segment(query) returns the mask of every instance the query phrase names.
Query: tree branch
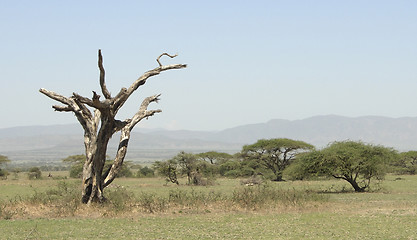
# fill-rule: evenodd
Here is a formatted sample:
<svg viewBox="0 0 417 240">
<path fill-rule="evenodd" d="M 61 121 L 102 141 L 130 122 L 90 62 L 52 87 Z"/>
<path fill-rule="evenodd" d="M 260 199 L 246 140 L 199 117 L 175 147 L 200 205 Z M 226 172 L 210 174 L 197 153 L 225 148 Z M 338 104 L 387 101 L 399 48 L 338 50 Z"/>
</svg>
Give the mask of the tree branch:
<svg viewBox="0 0 417 240">
<path fill-rule="evenodd" d="M 100 97 L 94 90 L 93 93 L 93 98 L 91 99 L 82 96 L 74 92 L 72 96 L 80 102 L 86 104 L 91 107 L 98 109 L 103 109 L 108 108 L 110 104 L 106 104 L 105 102 L 101 102 L 99 99 Z"/>
<path fill-rule="evenodd" d="M 160 67 L 163 65 L 160 63 L 160 58 L 165 55 L 171 58 L 177 57 L 178 55 L 179 54 L 171 55 L 167 53 L 163 53 L 156 59 Z"/>
<path fill-rule="evenodd" d="M 55 111 L 66 112 L 70 112 L 75 110 L 72 107 L 68 106 L 63 106 L 55 105 L 51 107 L 54 108 Z"/>
<path fill-rule="evenodd" d="M 136 90 L 142 85 L 146 83 L 147 79 L 153 76 L 158 75 L 162 72 L 165 71 L 175 69 L 180 69 L 185 68 L 188 66 L 185 64 L 173 64 L 175 65 L 171 65 L 161 66 L 157 68 L 150 70 L 146 72 L 135 81 L 128 89 L 122 88 L 120 92 L 118 94 L 114 99 L 114 103 L 113 110 L 115 113 L 119 110 L 134 91 Z"/>
<path fill-rule="evenodd" d="M 147 110 L 148 107 L 150 103 L 154 102 L 158 102 L 160 100 L 159 98 L 161 94 L 157 94 L 152 96 L 151 96 L 144 99 L 141 105 L 139 110 L 132 118 L 130 123 L 129 124 L 129 128 L 132 129 L 133 129 L 134 126 L 143 119 L 155 115 L 153 114 L 161 112 L 163 111 L 159 109 L 155 110 Z"/>
<path fill-rule="evenodd" d="M 43 88 L 42 88 L 38 91 L 52 99 L 62 103 L 66 105 L 71 105 L 71 99 L 63 96 L 54 92 L 47 90 Z"/>
<path fill-rule="evenodd" d="M 105 81 L 105 71 L 103 65 L 103 58 L 101 53 L 101 49 L 99 49 L 98 52 L 98 65 L 100 72 L 100 84 L 102 92 L 106 99 L 111 99 L 111 95 L 106 86 Z"/>
</svg>

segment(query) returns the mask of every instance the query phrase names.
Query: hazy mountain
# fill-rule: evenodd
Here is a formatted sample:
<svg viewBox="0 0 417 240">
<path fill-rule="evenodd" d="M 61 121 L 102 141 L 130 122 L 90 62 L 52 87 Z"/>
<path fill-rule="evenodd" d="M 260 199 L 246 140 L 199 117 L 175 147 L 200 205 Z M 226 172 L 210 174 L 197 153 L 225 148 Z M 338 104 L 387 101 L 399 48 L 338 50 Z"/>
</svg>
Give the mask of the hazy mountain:
<svg viewBox="0 0 417 240">
<path fill-rule="evenodd" d="M 406 150 L 417 149 L 417 117 L 392 118 L 371 116 L 353 118 L 331 115 L 327 115 L 292 121 L 276 119 L 263 123 L 244 125 L 215 132 L 182 130 L 174 131 L 159 129 L 143 129 L 137 128 L 132 135 L 128 151 L 127 159 L 138 161 L 153 161 L 157 159 L 168 159 L 182 150 L 192 152 L 200 152 L 213 150 L 233 153 L 239 151 L 244 144 L 251 144 L 262 138 L 278 138 L 282 137 L 305 141 L 318 147 L 322 147 L 333 141 L 348 140 L 356 140 L 393 147 L 399 150 Z M 78 124 L 71 125 L 34 126 L 0 129 L 0 153 L 7 156 L 14 161 L 28 161 L 55 162 L 69 155 L 84 153 L 83 144 L 82 129 Z M 108 155 L 112 155 L 116 151 L 118 136 L 114 136 L 109 145 Z"/>
<path fill-rule="evenodd" d="M 261 138 L 276 138 L 283 137 L 305 141 L 318 147 L 322 147 L 333 141 L 350 140 L 356 140 L 393 147 L 399 150 L 404 150 L 417 149 L 417 118 L 406 117 L 402 118 L 392 118 L 372 116 L 352 118 L 331 115 L 326 116 L 318 116 L 305 119 L 292 121 L 276 119 L 262 124 L 256 124 L 248 125 L 227 129 L 217 133 L 215 138 L 227 142 L 251 143 Z"/>
</svg>

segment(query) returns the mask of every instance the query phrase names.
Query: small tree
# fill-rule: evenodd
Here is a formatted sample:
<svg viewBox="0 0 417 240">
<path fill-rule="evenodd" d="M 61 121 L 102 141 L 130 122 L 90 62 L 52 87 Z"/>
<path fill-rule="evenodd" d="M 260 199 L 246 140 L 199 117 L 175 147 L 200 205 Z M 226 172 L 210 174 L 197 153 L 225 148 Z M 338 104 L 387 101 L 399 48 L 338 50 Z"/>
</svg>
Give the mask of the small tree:
<svg viewBox="0 0 417 240">
<path fill-rule="evenodd" d="M 32 167 L 31 169 L 30 167 L 28 174 L 28 178 L 32 180 L 33 179 L 40 179 L 41 177 L 41 172 L 40 168 L 36 167 Z"/>
<path fill-rule="evenodd" d="M 179 165 L 181 173 L 187 175 L 188 184 L 191 184 L 192 182 L 193 177 L 196 173 L 197 160 L 195 155 L 190 153 L 186 153 L 182 151 L 178 154 L 174 158 Z"/>
<path fill-rule="evenodd" d="M 360 142 L 348 141 L 344 141 L 342 142 L 336 142 L 322 150 L 303 154 L 299 156 L 298 160 L 299 168 L 297 168 L 305 174 L 326 175 L 349 182 L 356 192 L 363 192 L 370 187 L 371 179 L 381 179 L 384 177 L 386 170 L 386 164 L 396 157 L 396 153 L 393 149 L 380 146 L 376 146 Z"/>
<path fill-rule="evenodd" d="M 0 156 L 0 166 L 9 162 L 10 162 L 10 161 L 7 156 L 1 155 Z M 0 168 L 0 177 L 5 178 L 7 178 L 7 176 L 9 173 L 5 170 Z"/>
<path fill-rule="evenodd" d="M 244 145 L 242 152 L 242 156 L 246 159 L 251 160 L 255 159 L 266 168 L 271 170 L 275 176 L 275 181 L 282 181 L 282 174 L 284 169 L 291 164 L 291 163 L 295 158 L 296 154 L 304 151 L 308 151 L 314 149 L 314 146 L 311 145 L 302 141 L 298 141 L 284 138 L 277 139 L 271 139 L 267 140 L 263 139 L 259 140 L 254 144 L 250 145 Z"/>
<path fill-rule="evenodd" d="M 167 183 L 170 182 L 174 183 L 178 185 L 179 185 L 178 178 L 177 180 L 178 163 L 175 159 L 171 159 L 167 161 L 156 161 L 153 165 L 154 169 L 156 170 L 158 174 L 165 177 Z"/>
<path fill-rule="evenodd" d="M 99 80 L 101 91 L 105 99 L 101 101 L 99 96 L 94 90 L 91 98 L 85 97 L 73 92 L 71 97 L 66 97 L 51 91 L 42 88 L 39 91 L 50 98 L 59 102 L 64 105 L 52 106 L 56 111 L 65 112 L 73 112 L 84 130 L 84 142 L 86 158 L 83 166 L 82 189 L 82 203 L 101 202 L 105 200 L 103 190 L 114 180 L 121 168 L 125 157 L 132 130 L 138 122 L 155 114 L 161 112 L 161 110 L 147 110 L 150 104 L 159 100 L 160 94 L 158 94 L 148 97 L 143 100 L 138 112 L 131 118 L 124 120 L 117 120 L 116 116 L 118 112 L 132 94 L 150 78 L 168 70 L 186 68 L 185 64 L 162 65 L 159 58 L 163 56 L 176 57 L 165 53 L 161 54 L 157 59 L 159 66 L 146 72 L 135 81 L 130 87 L 121 89 L 118 94 L 112 96 L 105 83 L 105 73 L 101 51 L 98 51 L 98 65 L 100 73 Z M 103 171 L 106 160 L 107 145 L 110 139 L 117 132 L 121 132 L 121 134 L 116 155 L 108 171 Z"/>
</svg>

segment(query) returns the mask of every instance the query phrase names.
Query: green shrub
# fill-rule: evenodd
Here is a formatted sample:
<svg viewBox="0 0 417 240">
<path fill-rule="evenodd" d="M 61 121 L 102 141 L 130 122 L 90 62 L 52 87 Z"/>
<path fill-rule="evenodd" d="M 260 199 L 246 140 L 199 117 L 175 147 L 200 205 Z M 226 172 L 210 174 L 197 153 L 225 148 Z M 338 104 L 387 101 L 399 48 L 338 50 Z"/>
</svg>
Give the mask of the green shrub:
<svg viewBox="0 0 417 240">
<path fill-rule="evenodd" d="M 224 173 L 224 176 L 230 178 L 236 178 L 241 176 L 241 171 L 237 169 L 233 169 L 235 170 L 231 170 Z"/>
<path fill-rule="evenodd" d="M 7 179 L 8 174 L 9 175 L 8 171 L 4 170 L 5 169 L 0 169 L 0 179 Z"/>
<path fill-rule="evenodd" d="M 81 178 L 82 176 L 83 168 L 83 164 L 75 164 L 71 166 L 69 176 L 72 178 Z"/>
<path fill-rule="evenodd" d="M 146 166 L 144 167 L 139 167 L 139 169 L 136 174 L 136 177 L 142 178 L 143 177 L 154 177 L 155 175 L 154 171 L 153 169 Z"/>
<path fill-rule="evenodd" d="M 37 167 L 32 167 L 30 170 L 29 168 L 28 177 L 30 180 L 37 179 L 41 179 L 41 174 L 42 174 L 40 169 Z"/>
<path fill-rule="evenodd" d="M 123 187 L 119 187 L 111 188 L 107 192 L 107 203 L 110 204 L 110 208 L 116 212 L 120 212 L 128 210 L 132 207 L 132 202 L 134 202 L 134 195 L 132 192 L 128 191 Z"/>
</svg>

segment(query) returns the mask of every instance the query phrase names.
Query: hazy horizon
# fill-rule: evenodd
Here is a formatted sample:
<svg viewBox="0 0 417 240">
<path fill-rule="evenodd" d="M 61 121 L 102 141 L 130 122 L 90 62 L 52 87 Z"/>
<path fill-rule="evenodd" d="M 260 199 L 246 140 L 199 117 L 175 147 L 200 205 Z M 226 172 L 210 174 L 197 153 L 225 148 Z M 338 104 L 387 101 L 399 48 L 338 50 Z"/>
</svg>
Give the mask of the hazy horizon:
<svg viewBox="0 0 417 240">
<path fill-rule="evenodd" d="M 333 114 L 324 114 L 322 115 L 317 115 L 304 118 L 296 119 L 291 119 L 275 118 L 264 121 L 244 123 L 239 125 L 230 126 L 222 129 L 215 129 L 207 130 L 186 128 L 188 127 L 174 129 L 166 128 L 159 126 L 154 127 L 151 125 L 147 125 L 139 123 L 134 129 L 133 131 L 142 129 L 143 130 L 158 130 L 158 129 L 174 131 L 179 131 L 183 130 L 188 131 L 199 131 L 216 132 L 225 130 L 237 127 L 250 125 L 257 124 L 262 124 L 270 122 L 276 120 L 288 121 L 293 122 L 298 121 L 302 121 L 314 118 L 331 117 L 345 118 L 349 119 L 372 118 L 381 118 L 394 119 L 413 118 L 417 118 L 417 116 L 390 117 L 388 116 L 369 115 L 357 116 L 353 117 Z M 24 127 L 43 127 L 56 126 L 75 125 L 79 126 L 81 131 L 82 129 L 81 125 L 77 122 L 71 122 L 67 123 L 62 123 L 42 124 L 30 125 L 14 126 L 10 127 L 0 128 L 0 130 L 10 129 Z"/>
<path fill-rule="evenodd" d="M 158 93 L 162 94 L 160 103 L 150 105 L 151 109 L 162 108 L 162 112 L 141 123 L 136 127 L 214 131 L 247 124 L 264 122 L 274 119 L 298 120 L 320 115 L 360 116 L 411 117 L 417 116 L 417 44 L 417 2 L 409 0 L 400 1 L 374 0 L 364 2 L 318 1 L 181 1 L 168 2 L 126 1 L 119 3 L 108 1 L 69 1 L 5 1 L 0 9 L 0 29 L 3 34 L 0 50 L 0 80 L 3 85 L 0 91 L 0 129 L 19 126 L 68 124 L 78 122 L 72 113 L 54 112 L 51 106 L 58 103 L 37 92 L 42 87 L 69 97 L 73 91 L 90 98 L 93 91 L 100 92 L 97 62 L 97 50 L 102 49 L 107 86 L 114 96 L 122 87 L 127 87 L 144 72 L 158 66 L 155 59 L 163 52 L 179 55 L 175 59 L 161 58 L 163 64 L 184 63 L 189 65 L 186 69 L 169 71 L 152 78 L 131 97 L 117 117 L 122 120 L 129 118 L 136 112 L 143 98 Z"/>
</svg>

